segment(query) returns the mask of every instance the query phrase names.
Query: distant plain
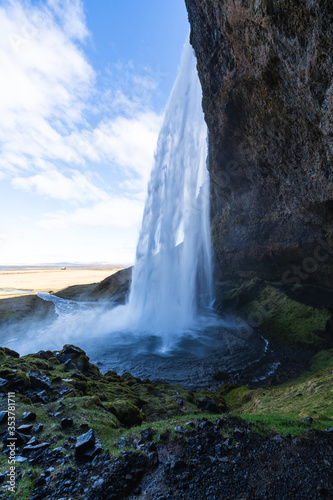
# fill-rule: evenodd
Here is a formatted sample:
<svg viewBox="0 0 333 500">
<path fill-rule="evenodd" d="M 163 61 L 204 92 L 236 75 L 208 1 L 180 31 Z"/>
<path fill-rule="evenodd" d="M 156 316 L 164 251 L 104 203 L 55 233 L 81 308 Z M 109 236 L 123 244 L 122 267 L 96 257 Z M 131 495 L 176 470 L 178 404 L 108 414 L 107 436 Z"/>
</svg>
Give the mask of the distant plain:
<svg viewBox="0 0 333 500">
<path fill-rule="evenodd" d="M 40 267 L 36 266 L 24 267 L 0 267 L 0 299 L 9 298 L 17 296 L 24 295 L 29 292 L 35 294 L 39 292 L 56 292 L 69 286 L 95 283 L 99 282 L 123 268 L 123 266 L 109 265 L 75 266 L 52 266 Z"/>
</svg>

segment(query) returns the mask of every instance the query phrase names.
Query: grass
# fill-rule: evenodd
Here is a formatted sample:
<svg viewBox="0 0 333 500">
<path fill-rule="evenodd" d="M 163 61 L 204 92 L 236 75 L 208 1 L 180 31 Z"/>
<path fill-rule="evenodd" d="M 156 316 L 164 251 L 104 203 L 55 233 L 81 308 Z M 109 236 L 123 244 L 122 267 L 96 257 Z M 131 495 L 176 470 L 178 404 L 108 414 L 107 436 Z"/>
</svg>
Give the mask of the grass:
<svg viewBox="0 0 333 500">
<path fill-rule="evenodd" d="M 242 416 L 248 416 L 262 417 L 278 420 L 300 419 L 311 416 L 319 429 L 332 426 L 333 418 L 333 386 L 332 382 L 333 368 L 333 349 L 325 351 L 321 351 L 314 356 L 310 370 L 297 379 L 272 388 L 254 390 L 247 386 L 240 387 L 233 389 L 224 396 L 233 413 Z"/>
<path fill-rule="evenodd" d="M 262 324 L 267 330 L 275 335 L 283 342 L 290 345 L 296 345 L 319 346 L 322 341 L 316 332 L 325 331 L 327 322 L 331 317 L 330 312 L 325 308 L 318 309 L 301 303 L 291 299 L 284 293 L 271 285 L 267 285 L 261 292 L 256 300 L 250 303 L 246 308 L 249 314 L 258 313 L 262 319 Z"/>
<path fill-rule="evenodd" d="M 254 425 L 252 429 L 260 435 L 275 434 L 289 434 L 295 437 L 300 437 L 306 435 L 307 431 L 312 427 L 316 429 L 323 430 L 330 426 L 332 422 L 329 420 L 322 420 L 313 424 L 309 424 L 301 421 L 293 417 L 277 415 L 273 415 L 252 414 L 248 415 L 242 415 L 241 418 Z"/>
</svg>

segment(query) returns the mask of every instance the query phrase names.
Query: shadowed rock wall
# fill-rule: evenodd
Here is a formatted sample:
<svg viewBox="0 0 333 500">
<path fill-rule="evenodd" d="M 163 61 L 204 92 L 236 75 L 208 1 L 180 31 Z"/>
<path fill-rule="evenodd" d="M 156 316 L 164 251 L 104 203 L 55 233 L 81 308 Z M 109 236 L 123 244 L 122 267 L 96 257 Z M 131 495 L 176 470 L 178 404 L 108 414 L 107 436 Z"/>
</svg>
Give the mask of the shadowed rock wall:
<svg viewBox="0 0 333 500">
<path fill-rule="evenodd" d="M 292 283 L 303 282 L 332 286 L 333 282 L 333 203 L 333 127 L 332 120 L 333 98 L 333 1 L 321 0 L 186 0 L 191 28 L 191 42 L 198 58 L 198 69 L 203 91 L 203 106 L 209 130 L 210 144 L 210 169 L 212 185 L 212 234 L 219 279 L 242 282 L 244 278 L 258 277 Z"/>
</svg>

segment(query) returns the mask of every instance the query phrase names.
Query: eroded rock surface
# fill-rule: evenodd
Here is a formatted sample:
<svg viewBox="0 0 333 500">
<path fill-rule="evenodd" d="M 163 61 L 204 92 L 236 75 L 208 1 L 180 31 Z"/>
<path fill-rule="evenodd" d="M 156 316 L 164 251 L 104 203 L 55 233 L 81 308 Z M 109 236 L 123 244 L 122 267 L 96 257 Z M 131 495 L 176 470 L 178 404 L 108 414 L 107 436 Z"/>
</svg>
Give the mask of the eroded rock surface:
<svg viewBox="0 0 333 500">
<path fill-rule="evenodd" d="M 186 0 L 191 26 L 191 42 L 198 58 L 198 69 L 203 91 L 203 106 L 209 130 L 210 152 L 210 169 L 212 184 L 212 230 L 215 253 L 222 278 L 242 281 L 245 276 L 258 276 L 262 278 L 305 281 L 330 286 L 333 282 L 332 247 L 328 244 L 332 235 L 333 209 L 333 128 L 332 117 L 333 95 L 333 3 L 326 0 L 300 1 L 296 4 L 287 0 Z M 325 243 L 318 250 L 319 238 Z M 293 265 L 302 266 L 298 271 L 293 269 Z"/>
</svg>

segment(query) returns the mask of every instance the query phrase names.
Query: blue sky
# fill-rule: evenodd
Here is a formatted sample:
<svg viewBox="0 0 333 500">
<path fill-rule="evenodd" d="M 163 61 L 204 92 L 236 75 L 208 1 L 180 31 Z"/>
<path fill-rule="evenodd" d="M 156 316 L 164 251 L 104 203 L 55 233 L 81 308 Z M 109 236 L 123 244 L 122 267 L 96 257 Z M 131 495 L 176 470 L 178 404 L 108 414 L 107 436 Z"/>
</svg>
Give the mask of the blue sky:
<svg viewBox="0 0 333 500">
<path fill-rule="evenodd" d="M 164 109 L 176 76 L 183 45 L 189 30 L 184 0 L 50 0 L 44 1 L 20 0 L 0 1 L 0 210 L 0 265 L 78 262 L 133 263 L 146 189 Z"/>
</svg>

